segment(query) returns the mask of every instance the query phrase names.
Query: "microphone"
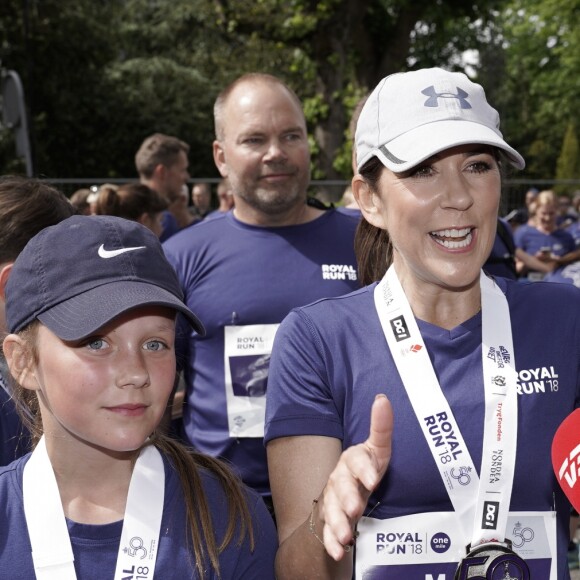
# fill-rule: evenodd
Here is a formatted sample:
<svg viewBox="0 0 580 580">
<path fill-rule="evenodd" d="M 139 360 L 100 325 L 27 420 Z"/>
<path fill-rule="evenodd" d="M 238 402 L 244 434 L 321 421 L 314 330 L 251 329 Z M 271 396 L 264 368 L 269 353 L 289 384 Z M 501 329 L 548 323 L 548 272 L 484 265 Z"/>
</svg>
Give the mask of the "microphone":
<svg viewBox="0 0 580 580">
<path fill-rule="evenodd" d="M 569 415 L 561 424 L 558 428 L 553 440 L 551 453 L 554 472 L 563 491 L 574 508 L 580 512 L 580 408 Z"/>
</svg>

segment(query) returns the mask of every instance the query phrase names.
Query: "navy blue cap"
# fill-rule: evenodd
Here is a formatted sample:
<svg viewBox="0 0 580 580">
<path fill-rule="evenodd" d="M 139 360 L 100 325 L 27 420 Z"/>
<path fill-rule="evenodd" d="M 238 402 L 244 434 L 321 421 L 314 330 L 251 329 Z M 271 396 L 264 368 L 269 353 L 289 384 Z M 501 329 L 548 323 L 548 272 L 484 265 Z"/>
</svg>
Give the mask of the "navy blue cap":
<svg viewBox="0 0 580 580">
<path fill-rule="evenodd" d="M 136 307 L 148 305 L 166 306 L 182 313 L 198 334 L 204 335 L 205 331 L 200 321 L 183 302 L 183 295 L 175 272 L 167 260 L 157 237 L 147 228 L 136 222 L 110 216 L 84 216 L 76 215 L 43 230 L 30 240 L 15 262 L 6 287 L 6 319 L 9 332 L 19 332 L 37 318 L 62 340 L 79 340 L 87 337 L 121 314 Z"/>
</svg>

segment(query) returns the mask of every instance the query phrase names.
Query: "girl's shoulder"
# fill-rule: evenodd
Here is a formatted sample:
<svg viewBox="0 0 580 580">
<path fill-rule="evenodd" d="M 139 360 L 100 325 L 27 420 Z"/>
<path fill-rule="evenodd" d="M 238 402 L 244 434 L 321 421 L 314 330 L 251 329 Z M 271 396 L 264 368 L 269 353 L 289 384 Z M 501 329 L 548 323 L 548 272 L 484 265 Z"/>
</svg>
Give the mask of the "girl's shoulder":
<svg viewBox="0 0 580 580">
<path fill-rule="evenodd" d="M 22 493 L 22 478 L 24 467 L 30 456 L 30 452 L 6 465 L 0 467 L 0 493 L 4 498 L 4 494 L 10 489 L 6 486 L 11 486 L 12 491 L 18 490 Z"/>
</svg>

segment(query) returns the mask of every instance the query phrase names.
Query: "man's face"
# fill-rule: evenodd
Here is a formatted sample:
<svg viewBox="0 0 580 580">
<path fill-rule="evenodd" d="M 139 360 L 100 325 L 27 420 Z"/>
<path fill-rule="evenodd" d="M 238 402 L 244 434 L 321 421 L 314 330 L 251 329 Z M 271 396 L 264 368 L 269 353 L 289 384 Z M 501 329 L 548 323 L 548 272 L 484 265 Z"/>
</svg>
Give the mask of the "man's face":
<svg viewBox="0 0 580 580">
<path fill-rule="evenodd" d="M 264 82 L 245 82 L 234 89 L 225 104 L 222 117 L 223 125 L 221 139 L 214 142 L 214 160 L 223 177 L 227 177 L 236 199 L 236 208 L 246 206 L 267 216 L 277 216 L 305 202 L 307 188 L 310 178 L 310 154 L 304 117 L 299 105 L 281 85 Z"/>
<path fill-rule="evenodd" d="M 184 151 L 180 151 L 176 160 L 172 165 L 164 167 L 163 188 L 162 193 L 171 201 L 176 200 L 181 194 L 183 185 L 186 183 L 190 176 L 188 170 L 188 161 L 186 153 Z"/>
<path fill-rule="evenodd" d="M 206 211 L 210 206 L 211 198 L 209 190 L 205 186 L 195 185 L 192 190 L 192 200 L 195 207 L 202 211 Z"/>
</svg>

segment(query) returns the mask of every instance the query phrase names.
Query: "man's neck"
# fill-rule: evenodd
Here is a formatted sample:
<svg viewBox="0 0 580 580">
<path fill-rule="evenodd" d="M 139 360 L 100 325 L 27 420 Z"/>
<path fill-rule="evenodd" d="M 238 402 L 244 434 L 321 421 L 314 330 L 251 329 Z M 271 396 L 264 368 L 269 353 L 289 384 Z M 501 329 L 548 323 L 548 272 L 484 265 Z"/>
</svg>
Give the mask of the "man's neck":
<svg viewBox="0 0 580 580">
<path fill-rule="evenodd" d="M 286 212 L 279 214 L 266 214 L 246 204 L 241 203 L 237 200 L 233 211 L 235 218 L 246 224 L 263 227 L 278 227 L 298 225 L 310 222 L 316 219 L 325 212 L 323 210 L 312 207 L 305 203 L 297 206 Z"/>
</svg>

